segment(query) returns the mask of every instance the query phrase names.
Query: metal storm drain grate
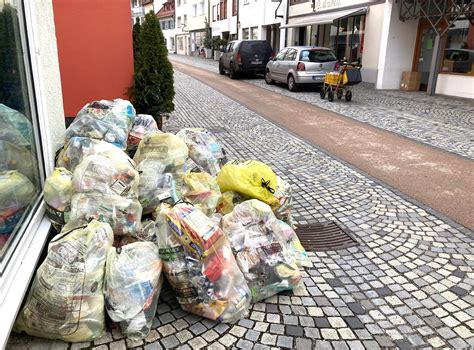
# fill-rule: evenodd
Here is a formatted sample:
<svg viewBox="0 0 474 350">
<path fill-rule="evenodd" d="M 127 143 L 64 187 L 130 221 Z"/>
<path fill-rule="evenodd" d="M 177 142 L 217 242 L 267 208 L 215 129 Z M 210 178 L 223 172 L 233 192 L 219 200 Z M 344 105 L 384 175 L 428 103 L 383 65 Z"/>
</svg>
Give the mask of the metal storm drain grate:
<svg viewBox="0 0 474 350">
<path fill-rule="evenodd" d="M 328 251 L 348 248 L 359 245 L 349 232 L 347 232 L 339 226 L 334 221 L 328 221 L 322 223 L 301 225 L 297 226 L 296 232 L 299 239 L 304 248 L 309 251 Z"/>
</svg>

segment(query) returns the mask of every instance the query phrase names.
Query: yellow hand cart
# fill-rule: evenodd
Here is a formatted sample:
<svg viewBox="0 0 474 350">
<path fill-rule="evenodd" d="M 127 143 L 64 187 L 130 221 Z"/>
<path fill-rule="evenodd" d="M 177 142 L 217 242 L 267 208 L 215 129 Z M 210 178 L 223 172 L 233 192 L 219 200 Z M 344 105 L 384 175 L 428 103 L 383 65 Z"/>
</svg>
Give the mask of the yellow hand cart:
<svg viewBox="0 0 474 350">
<path fill-rule="evenodd" d="M 341 99 L 343 95 L 348 103 L 352 98 L 352 89 L 353 85 L 359 84 L 362 80 L 360 71 L 361 65 L 356 63 L 350 64 L 346 62 L 339 65 L 339 69 L 340 70 L 326 73 L 325 76 L 324 84 L 320 91 L 320 96 L 323 100 L 327 96 L 329 101 L 333 103 L 335 95 L 339 99 Z"/>
</svg>

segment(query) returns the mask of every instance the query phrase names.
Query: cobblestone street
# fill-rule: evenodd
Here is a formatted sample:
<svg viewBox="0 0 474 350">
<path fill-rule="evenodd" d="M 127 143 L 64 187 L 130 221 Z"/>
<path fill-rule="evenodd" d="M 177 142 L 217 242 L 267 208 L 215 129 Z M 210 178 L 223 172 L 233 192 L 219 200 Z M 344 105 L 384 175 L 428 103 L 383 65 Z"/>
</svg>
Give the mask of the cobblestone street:
<svg viewBox="0 0 474 350">
<path fill-rule="evenodd" d="M 472 100 L 441 96 L 429 96 L 423 92 L 406 92 L 394 90 L 374 90 L 371 84 L 363 83 L 355 87 L 353 100 L 349 103 L 343 101 L 328 102 L 327 99 L 321 100 L 319 96 L 319 90 L 305 88 L 295 93 L 290 92 L 286 86 L 281 84 L 267 85 L 262 77 L 256 78 L 242 77 L 244 81 L 269 90 L 343 115 L 404 136 L 417 141 L 470 158 L 474 160 L 474 104 Z M 176 55 L 170 55 L 169 59 L 218 73 L 218 62 L 197 57 Z"/>
<path fill-rule="evenodd" d="M 7 349 L 77 349 L 116 350 L 135 347 L 147 350 L 167 348 L 193 348 L 225 349 L 234 347 L 248 349 L 290 348 L 305 349 L 373 349 L 395 347 L 402 349 L 451 347 L 456 348 L 474 347 L 474 247 L 473 232 L 418 204 L 398 191 L 389 188 L 269 121 L 208 86 L 180 72 L 175 72 L 175 111 L 164 126 L 166 131 L 175 132 L 184 127 L 204 127 L 214 131 L 230 158 L 258 159 L 268 164 L 280 175 L 292 184 L 295 200 L 295 218 L 298 224 L 333 220 L 351 231 L 359 243 L 357 247 L 317 254 L 310 252 L 312 267 L 303 269 L 303 283 L 293 292 L 280 294 L 253 305 L 249 317 L 233 325 L 220 324 L 183 312 L 168 287 L 164 287 L 152 331 L 144 341 L 132 342 L 113 329 L 102 338 L 90 343 L 70 344 L 12 334 Z M 349 113 L 359 112 L 370 99 L 373 107 L 363 118 L 366 122 L 468 157 L 474 158 L 473 110 L 467 101 L 451 99 L 449 106 L 439 98 L 440 110 L 427 96 L 421 103 L 421 109 L 410 107 L 411 95 L 380 91 L 375 97 L 369 88 L 362 86 L 356 90 L 354 101 Z M 299 99 L 311 98 L 311 103 L 334 109 L 345 103 L 339 101 L 330 105 L 313 92 L 302 92 L 295 95 Z M 212 60 L 194 60 L 209 69 L 216 69 Z M 387 105 L 402 97 L 405 102 L 392 109 Z M 279 86 L 265 87 L 285 94 L 290 92 Z M 187 60 L 173 55 L 172 59 Z"/>
</svg>

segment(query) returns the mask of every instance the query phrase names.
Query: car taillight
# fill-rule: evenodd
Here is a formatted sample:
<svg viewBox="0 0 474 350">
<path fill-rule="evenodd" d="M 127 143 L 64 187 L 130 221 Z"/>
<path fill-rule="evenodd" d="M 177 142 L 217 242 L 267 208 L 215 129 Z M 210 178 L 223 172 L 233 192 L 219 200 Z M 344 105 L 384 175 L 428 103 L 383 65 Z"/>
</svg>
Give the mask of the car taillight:
<svg viewBox="0 0 474 350">
<path fill-rule="evenodd" d="M 297 65 L 297 71 L 305 71 L 305 64 L 303 62 L 299 62 Z"/>
<path fill-rule="evenodd" d="M 238 51 L 236 57 L 237 63 L 241 64 L 242 63 L 240 51 L 239 53 Z"/>
</svg>

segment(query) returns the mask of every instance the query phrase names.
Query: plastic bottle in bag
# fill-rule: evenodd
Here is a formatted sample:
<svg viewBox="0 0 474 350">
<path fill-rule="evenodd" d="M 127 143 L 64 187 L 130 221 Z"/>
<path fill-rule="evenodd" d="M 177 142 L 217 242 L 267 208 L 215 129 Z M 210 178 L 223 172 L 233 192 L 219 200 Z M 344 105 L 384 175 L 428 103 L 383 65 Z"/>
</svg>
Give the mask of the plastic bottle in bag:
<svg viewBox="0 0 474 350">
<path fill-rule="evenodd" d="M 223 219 L 223 230 L 228 238 L 240 269 L 244 275 L 251 291 L 253 302 L 265 299 L 284 290 L 292 289 L 298 285 L 301 275 L 292 252 L 287 242 L 276 232 L 274 226 L 276 219 L 270 207 L 261 201 L 253 199 L 236 205 L 232 213 L 225 215 Z"/>
<path fill-rule="evenodd" d="M 46 213 L 51 221 L 59 227 L 63 226 L 69 220 L 70 205 L 73 192 L 72 173 L 64 168 L 55 168 L 53 172 L 46 178 L 44 188 L 44 198 L 46 205 Z"/>
<path fill-rule="evenodd" d="M 75 192 L 81 193 L 90 192 L 98 192 L 109 195 L 115 194 L 121 196 L 131 198 L 137 198 L 138 192 L 139 175 L 131 162 L 112 159 L 99 155 L 92 155 L 84 158 L 80 164 L 75 169 L 73 177 L 73 183 Z"/>
<path fill-rule="evenodd" d="M 247 315 L 250 302 L 250 292 L 232 254 L 231 248 L 221 229 L 209 218 L 196 208 L 188 204 L 181 203 L 171 207 L 163 205 L 162 214 L 166 215 L 166 221 L 171 230 L 158 229 L 160 253 L 165 265 L 165 273 L 177 293 L 179 302 L 184 310 L 215 320 L 232 323 Z"/>
<path fill-rule="evenodd" d="M 69 220 L 66 226 L 87 224 L 90 220 L 97 220 L 109 223 L 115 235 L 120 236 L 124 235 L 135 236 L 140 232 L 141 224 L 142 208 L 138 200 L 123 197 L 116 195 L 106 195 L 96 192 L 89 193 L 78 193 L 74 195 L 71 200 L 71 210 Z"/>
<path fill-rule="evenodd" d="M 104 333 L 104 297 L 102 289 L 105 272 L 105 263 L 108 250 L 111 246 L 113 238 L 112 228 L 107 224 L 92 220 L 87 226 L 79 227 L 69 231 L 64 230 L 50 242 L 46 259 L 37 270 L 25 304 L 18 316 L 13 330 L 19 332 L 24 331 L 33 336 L 75 342 L 89 341 L 101 337 Z"/>
<path fill-rule="evenodd" d="M 211 216 L 215 211 L 221 197 L 220 189 L 215 179 L 206 172 L 194 173 L 188 171 L 183 175 L 182 197 L 187 201 L 194 205 L 208 216 Z"/>
<path fill-rule="evenodd" d="M 213 134 L 209 130 L 198 128 L 186 128 L 179 131 L 176 135 L 184 140 L 189 150 L 189 156 L 199 169 L 208 173 L 213 176 L 217 176 L 217 175 L 222 167 L 227 161 L 227 159 L 224 151 Z M 193 170 L 188 166 L 188 170 Z"/>
<path fill-rule="evenodd" d="M 66 131 L 65 140 L 67 141 L 73 137 L 79 136 L 102 140 L 110 143 L 124 150 L 127 148 L 127 138 L 136 114 L 134 109 L 130 102 L 122 99 L 116 99 L 112 101 L 103 100 L 99 101 L 94 101 L 84 106 L 78 113 L 76 117 Z"/>
<path fill-rule="evenodd" d="M 160 285 L 159 283 L 162 266 L 157 247 L 153 242 L 137 242 L 125 245 L 119 248 L 113 248 L 108 251 L 105 284 L 105 303 L 108 314 L 113 321 L 120 323 L 122 334 L 132 339 L 145 338 L 149 333 L 156 310 L 158 301 Z"/>
<path fill-rule="evenodd" d="M 143 114 L 138 114 L 134 119 L 132 127 L 128 136 L 128 145 L 127 149 L 128 151 L 136 149 L 141 140 L 143 139 L 146 134 L 154 131 L 161 132 L 158 127 L 156 122 L 153 117 L 154 116 Z"/>
</svg>

